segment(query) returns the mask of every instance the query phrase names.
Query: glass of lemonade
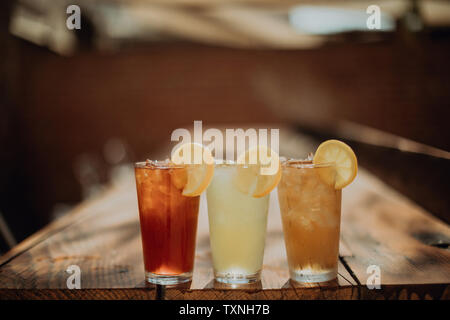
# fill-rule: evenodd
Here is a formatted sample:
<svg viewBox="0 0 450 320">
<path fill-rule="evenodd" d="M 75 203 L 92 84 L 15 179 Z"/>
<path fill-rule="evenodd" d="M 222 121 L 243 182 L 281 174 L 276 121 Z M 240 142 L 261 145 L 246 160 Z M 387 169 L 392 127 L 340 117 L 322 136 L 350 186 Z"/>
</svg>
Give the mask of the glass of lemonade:
<svg viewBox="0 0 450 320">
<path fill-rule="evenodd" d="M 278 188 L 278 194 L 290 275 L 291 279 L 300 282 L 320 282 L 336 279 L 338 262 L 341 212 L 341 190 L 336 189 L 333 180 L 335 176 L 335 164 L 315 164 L 311 161 L 290 160 L 282 163 L 282 176 Z M 327 180 L 320 178 L 327 176 Z"/>
<path fill-rule="evenodd" d="M 263 260 L 269 201 L 269 194 L 258 198 L 240 191 L 237 180 L 246 168 L 233 163 L 216 164 L 213 178 L 207 190 L 207 199 L 210 233 L 210 240 L 215 278 L 219 282 L 235 284 L 259 281 Z"/>
<path fill-rule="evenodd" d="M 186 172 L 186 166 L 179 166 L 166 162 L 148 161 L 135 164 L 135 172 L 141 232 L 146 280 L 151 283 L 168 285 L 191 281 L 194 261 L 199 201 L 199 196 L 186 196 L 182 194 Z"/>
</svg>

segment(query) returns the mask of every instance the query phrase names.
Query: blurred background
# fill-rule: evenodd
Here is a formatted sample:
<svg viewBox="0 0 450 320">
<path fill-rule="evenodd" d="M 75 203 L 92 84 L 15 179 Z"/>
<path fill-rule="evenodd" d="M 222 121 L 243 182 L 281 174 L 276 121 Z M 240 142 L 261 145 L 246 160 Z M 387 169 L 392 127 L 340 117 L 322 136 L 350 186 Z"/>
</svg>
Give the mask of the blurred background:
<svg viewBox="0 0 450 320">
<path fill-rule="evenodd" d="M 83 201 L 100 193 L 128 163 L 153 156 L 169 142 L 171 132 L 177 128 L 192 126 L 194 120 L 201 120 L 209 126 L 233 125 L 237 127 L 251 123 L 287 126 L 319 140 L 334 137 L 349 142 L 358 154 L 360 164 L 391 186 L 442 220 L 449 222 L 450 132 L 448 123 L 450 111 L 450 2 L 435 0 L 314 0 L 84 0 L 1 0 L 0 8 L 0 254 Z M 78 5 L 81 14 L 80 29 L 70 30 L 65 23 L 74 11 L 67 12 L 68 5 Z M 381 9 L 380 28 L 369 29 L 367 22 L 372 13 L 371 4 Z"/>
</svg>

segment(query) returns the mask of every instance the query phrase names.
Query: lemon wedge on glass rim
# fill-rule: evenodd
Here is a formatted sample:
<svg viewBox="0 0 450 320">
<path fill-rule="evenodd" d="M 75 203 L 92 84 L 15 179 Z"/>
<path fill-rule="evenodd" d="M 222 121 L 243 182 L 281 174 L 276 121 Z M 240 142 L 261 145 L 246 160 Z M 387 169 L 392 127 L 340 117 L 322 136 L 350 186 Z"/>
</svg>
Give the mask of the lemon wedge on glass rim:
<svg viewBox="0 0 450 320">
<path fill-rule="evenodd" d="M 319 171 L 319 175 L 324 181 L 330 185 L 334 184 L 335 189 L 341 189 L 349 185 L 356 177 L 358 169 L 357 159 L 355 154 L 351 148 L 346 144 L 338 140 L 327 140 L 319 145 L 314 156 L 313 161 L 314 165 L 331 163 L 335 165 L 335 175 L 330 175 L 328 171 Z"/>
<path fill-rule="evenodd" d="M 181 145 L 172 153 L 171 160 L 175 165 L 185 165 L 185 170 L 179 171 L 174 178 L 174 183 L 176 187 L 180 189 L 183 188 L 182 195 L 192 197 L 200 195 L 209 186 L 214 174 L 214 159 L 210 150 L 201 144 L 197 143 L 186 143 Z"/>
<path fill-rule="evenodd" d="M 270 193 L 278 184 L 281 178 L 281 169 L 279 157 L 277 153 L 271 149 L 265 146 L 257 146 L 248 150 L 239 156 L 237 160 L 237 165 L 236 174 L 234 178 L 234 184 L 242 193 L 251 195 L 253 197 L 258 198 L 263 197 Z"/>
</svg>

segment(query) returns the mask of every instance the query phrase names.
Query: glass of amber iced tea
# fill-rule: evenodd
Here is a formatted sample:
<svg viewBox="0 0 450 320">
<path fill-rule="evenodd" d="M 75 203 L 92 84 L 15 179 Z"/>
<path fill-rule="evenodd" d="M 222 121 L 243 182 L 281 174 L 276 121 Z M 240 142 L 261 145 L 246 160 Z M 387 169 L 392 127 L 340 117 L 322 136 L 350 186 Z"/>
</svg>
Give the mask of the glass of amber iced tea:
<svg viewBox="0 0 450 320">
<path fill-rule="evenodd" d="M 182 194 L 186 178 L 186 166 L 172 164 L 168 161 L 148 161 L 135 164 L 135 172 L 143 251 L 146 280 L 151 283 L 168 285 L 191 281 L 194 261 L 199 201 L 199 196 L 186 196 Z"/>
<path fill-rule="evenodd" d="M 336 189 L 330 178 L 335 176 L 334 164 L 315 164 L 311 161 L 288 160 L 282 163 L 282 177 L 278 187 L 278 194 L 282 219 L 285 242 L 291 280 L 299 282 L 322 282 L 334 279 L 337 275 L 341 210 L 341 190 Z M 328 176 L 328 181 L 323 180 L 320 176 Z"/>
</svg>

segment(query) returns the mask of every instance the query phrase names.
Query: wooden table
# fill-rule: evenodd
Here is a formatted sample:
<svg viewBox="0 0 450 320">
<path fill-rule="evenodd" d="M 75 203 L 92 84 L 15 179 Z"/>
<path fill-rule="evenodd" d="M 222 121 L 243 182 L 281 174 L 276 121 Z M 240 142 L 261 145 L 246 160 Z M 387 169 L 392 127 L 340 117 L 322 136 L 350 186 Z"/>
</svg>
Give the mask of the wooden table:
<svg viewBox="0 0 450 320">
<path fill-rule="evenodd" d="M 450 299 L 450 252 L 445 244 L 450 243 L 450 227 L 423 210 L 390 188 L 361 168 L 355 182 L 343 191 L 342 221 L 338 280 L 320 285 L 293 285 L 289 280 L 281 223 L 276 193 L 272 192 L 265 253 L 261 282 L 253 285 L 231 288 L 213 281 L 206 204 L 203 195 L 200 208 L 195 265 L 192 282 L 178 287 L 157 287 L 145 284 L 136 194 L 132 168 L 117 179 L 101 195 L 84 202 L 71 212 L 30 237 L 18 245 L 0 259 L 0 299 L 220 299 Z M 317 142 L 288 130 L 280 130 L 280 153 L 292 156 L 304 156 L 307 150 L 313 150 Z M 381 273 L 381 289 L 370 290 L 366 285 L 368 276 L 367 269 L 371 264 L 379 266 Z M 81 269 L 81 289 L 67 289 L 66 280 L 71 275 L 65 271 L 71 265 L 78 265 Z"/>
</svg>

